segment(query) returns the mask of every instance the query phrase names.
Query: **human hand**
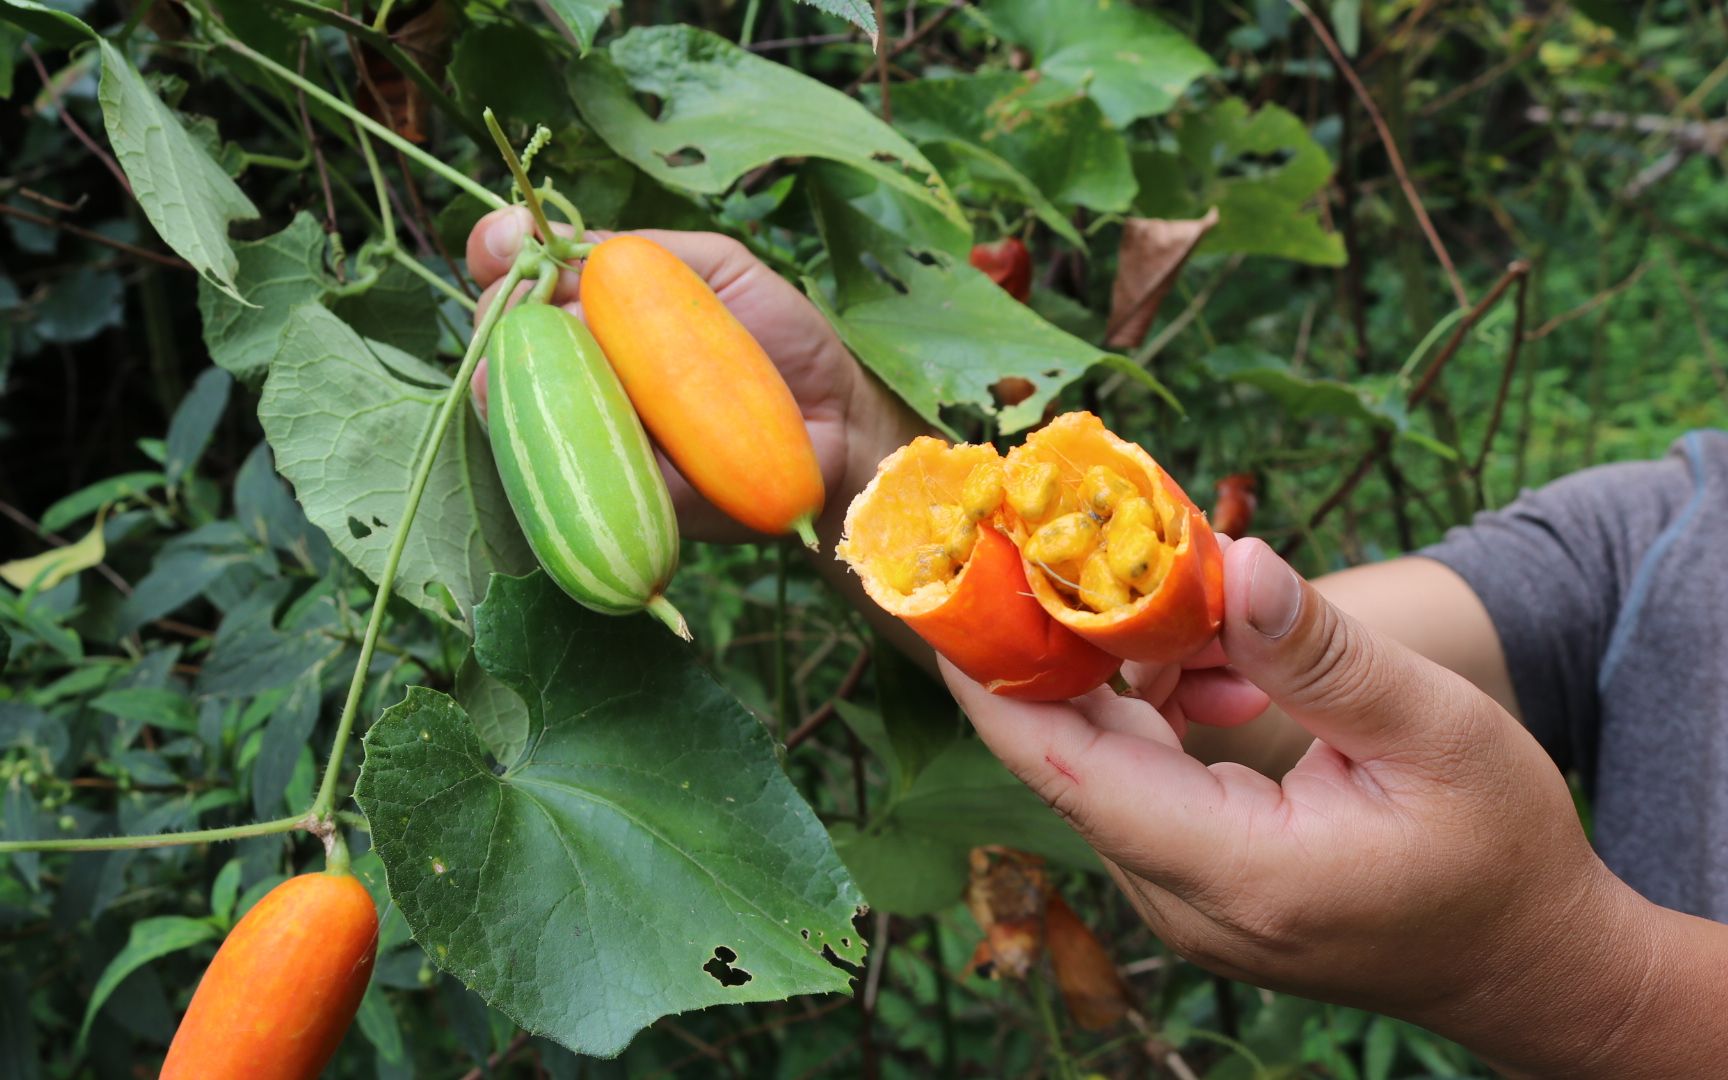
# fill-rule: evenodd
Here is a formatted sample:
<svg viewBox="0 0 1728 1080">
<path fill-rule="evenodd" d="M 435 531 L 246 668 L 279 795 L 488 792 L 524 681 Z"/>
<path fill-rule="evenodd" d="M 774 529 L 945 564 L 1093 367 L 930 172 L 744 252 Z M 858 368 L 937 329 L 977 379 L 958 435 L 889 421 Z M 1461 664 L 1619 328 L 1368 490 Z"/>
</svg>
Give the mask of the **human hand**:
<svg viewBox="0 0 1728 1080">
<path fill-rule="evenodd" d="M 1317 739 L 1281 784 L 1235 764 L 1203 765 L 1183 752 L 1178 733 L 1152 700 L 1191 721 L 1240 720 L 1244 691 L 1221 673 L 1212 688 L 1156 671 L 1141 700 L 1100 690 L 1069 704 L 1031 704 L 993 697 L 945 663 L 942 672 L 987 745 L 1095 847 L 1142 916 L 1174 950 L 1211 970 L 1256 984 L 1401 1016 L 1460 1040 L 1504 1068 L 1589 1076 L 1584 1057 L 1611 1041 L 1633 1006 L 1602 988 L 1610 978 L 1641 987 L 1654 961 L 1652 908 L 1614 877 L 1589 848 L 1563 778 L 1532 737 L 1496 703 L 1465 681 L 1340 614 L 1260 542 L 1248 539 L 1225 552 L 1226 613 L 1221 648 L 1232 664 Z"/>
<path fill-rule="evenodd" d="M 798 402 L 821 467 L 828 497 L 816 530 L 830 543 L 837 536 L 846 504 L 867 483 L 880 459 L 924 430 L 916 415 L 860 367 L 819 312 L 796 288 L 765 265 L 738 241 L 720 234 L 646 230 L 640 233 L 667 248 L 698 272 L 770 356 Z M 533 223 L 527 209 L 518 207 L 491 212 L 479 221 L 469 235 L 465 253 L 469 271 L 484 288 L 475 321 L 488 310 Z M 702 540 L 743 541 L 755 536 L 709 504 L 660 456 L 684 536 Z M 577 272 L 564 271 L 551 300 L 580 316 Z M 484 415 L 486 368 L 483 360 L 472 382 L 476 401 Z M 512 303 L 533 286 L 523 282 Z M 611 234 L 593 233 L 595 240 Z"/>
</svg>

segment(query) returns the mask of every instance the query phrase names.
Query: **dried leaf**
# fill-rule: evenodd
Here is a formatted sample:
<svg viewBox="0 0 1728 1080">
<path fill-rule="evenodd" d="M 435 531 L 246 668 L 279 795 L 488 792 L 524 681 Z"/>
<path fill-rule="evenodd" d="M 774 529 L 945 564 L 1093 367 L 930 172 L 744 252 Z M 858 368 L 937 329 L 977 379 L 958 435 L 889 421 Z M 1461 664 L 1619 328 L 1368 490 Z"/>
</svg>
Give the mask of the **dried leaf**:
<svg viewBox="0 0 1728 1080">
<path fill-rule="evenodd" d="M 1051 894 L 1045 914 L 1045 938 L 1056 980 L 1070 1015 L 1078 1025 L 1089 1031 L 1102 1031 L 1122 1020 L 1130 1008 L 1127 988 L 1105 947 L 1059 895 Z"/>
<path fill-rule="evenodd" d="M 389 128 L 405 139 L 417 144 L 425 142 L 431 108 L 426 92 L 385 56 L 362 44 L 357 51 L 364 71 L 355 94 L 358 104 L 366 115 Z M 451 34 L 446 5 L 438 2 L 390 33 L 392 42 L 417 63 L 434 79 L 441 78 L 448 56 Z"/>
<path fill-rule="evenodd" d="M 1251 526 L 1257 506 L 1257 480 L 1253 473 L 1240 473 L 1227 476 L 1218 481 L 1215 488 L 1216 500 L 1210 521 L 1214 531 L 1237 539 L 1246 534 Z"/>
<path fill-rule="evenodd" d="M 1041 857 L 993 846 L 974 848 L 970 856 L 970 877 L 966 892 L 967 907 L 985 933 L 961 977 L 977 972 L 993 979 L 1010 978 L 1022 980 L 1039 957 L 1048 887 Z"/>
<path fill-rule="evenodd" d="M 1130 218 L 1124 224 L 1106 337 L 1108 348 L 1133 348 L 1144 338 L 1159 307 L 1194 248 L 1219 219 L 1215 206 L 1199 219 L 1185 220 Z"/>
</svg>

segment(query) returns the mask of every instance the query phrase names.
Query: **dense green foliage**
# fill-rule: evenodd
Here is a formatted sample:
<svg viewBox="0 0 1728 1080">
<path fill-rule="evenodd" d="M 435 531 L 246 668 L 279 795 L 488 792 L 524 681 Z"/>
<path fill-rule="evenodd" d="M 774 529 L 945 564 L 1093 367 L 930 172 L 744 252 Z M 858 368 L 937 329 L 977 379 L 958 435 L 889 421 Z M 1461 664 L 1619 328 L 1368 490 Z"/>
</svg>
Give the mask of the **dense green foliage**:
<svg viewBox="0 0 1728 1080">
<path fill-rule="evenodd" d="M 1296 5 L 1065 0 L 539 0 L 154 0 L 0 0 L 0 555 L 0 597 L 0 842 L 276 824 L 240 841 L 120 851 L 0 854 L 0 1076 L 126 1076 L 159 1058 L 221 933 L 269 887 L 318 861 L 318 844 L 286 822 L 313 806 L 416 463 L 469 339 L 462 245 L 486 194 L 511 190 L 480 116 L 490 106 L 518 148 L 541 123 L 553 136 L 532 161 L 595 227 L 713 228 L 737 236 L 817 301 L 857 356 L 934 425 L 1009 445 L 1053 403 L 1093 409 L 1151 449 L 1201 502 L 1223 476 L 1254 472 L 1262 496 L 1253 528 L 1316 573 L 1408 549 L 1544 480 L 1599 462 L 1655 455 L 1687 428 L 1720 423 L 1728 390 L 1728 120 L 1728 16 L 1695 0 L 1635 4 L 1312 0 L 1375 106 L 1370 113 Z M 691 621 L 693 651 L 640 615 L 622 623 L 576 609 L 538 576 L 505 502 L 478 417 L 461 408 L 432 464 L 355 716 L 367 740 L 347 742 L 334 806 L 384 918 L 376 977 L 331 1075 L 740 1075 L 1147 1075 L 1384 1077 L 1481 1073 L 1464 1052 L 1406 1024 L 1215 980 L 1153 941 L 1075 838 L 970 738 L 945 692 L 873 639 L 793 546 L 686 546 L 670 598 Z M 987 843 L 1031 851 L 1126 973 L 1137 1011 L 1101 1034 L 1076 1027 L 1045 974 L 1020 982 L 963 974 L 980 932 L 961 903 L 969 849 Z M 1033 248 L 1035 293 L 1024 307 L 966 264 L 970 245 L 1012 234 Z M 1166 249 L 1123 254 L 1136 219 L 1190 220 L 1219 214 L 1184 265 Z M 1149 293 L 1163 278 L 1175 274 L 1150 330 L 1110 346 L 1112 285 Z M 458 175 L 441 175 L 345 119 L 351 100 Z M 1031 397 L 1000 407 L 991 387 L 1009 374 L 1031 381 Z"/>
</svg>

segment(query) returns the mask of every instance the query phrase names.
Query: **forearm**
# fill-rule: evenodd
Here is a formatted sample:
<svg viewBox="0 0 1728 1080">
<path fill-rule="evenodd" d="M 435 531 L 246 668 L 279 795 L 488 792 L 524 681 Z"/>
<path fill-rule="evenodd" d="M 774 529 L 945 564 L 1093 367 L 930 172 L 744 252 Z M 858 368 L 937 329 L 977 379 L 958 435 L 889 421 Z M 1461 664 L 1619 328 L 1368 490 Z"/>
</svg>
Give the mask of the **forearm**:
<svg viewBox="0 0 1728 1080">
<path fill-rule="evenodd" d="M 1616 879 L 1606 885 L 1605 914 L 1592 918 L 1584 904 L 1569 907 L 1549 924 L 1552 940 L 1543 943 L 1535 961 L 1507 964 L 1503 974 L 1454 1014 L 1429 1025 L 1469 1047 L 1507 1076 L 1619 1080 L 1716 1075 L 1728 1051 L 1728 926 L 1652 905 Z"/>
</svg>

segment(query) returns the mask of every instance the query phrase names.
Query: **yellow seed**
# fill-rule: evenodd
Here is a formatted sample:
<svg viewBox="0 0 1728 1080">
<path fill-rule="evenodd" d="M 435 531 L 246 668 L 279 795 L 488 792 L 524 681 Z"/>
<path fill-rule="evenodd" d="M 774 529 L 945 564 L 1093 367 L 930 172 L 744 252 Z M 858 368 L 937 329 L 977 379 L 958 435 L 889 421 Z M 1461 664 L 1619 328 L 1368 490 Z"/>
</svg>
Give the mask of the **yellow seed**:
<svg viewBox="0 0 1728 1080">
<path fill-rule="evenodd" d="M 890 563 L 884 575 L 891 586 L 901 593 L 909 593 L 934 582 L 946 580 L 953 573 L 953 565 L 942 544 L 921 544 L 905 556 Z"/>
<path fill-rule="evenodd" d="M 1080 507 L 1100 518 L 1108 517 L 1119 503 L 1127 499 L 1138 497 L 1138 492 L 1134 485 L 1118 473 L 1105 466 L 1093 466 L 1085 473 L 1080 490 Z"/>
<path fill-rule="evenodd" d="M 988 461 L 973 468 L 963 484 L 961 499 L 961 510 L 974 521 L 982 520 L 995 512 L 1000 506 L 1004 498 L 1004 470 L 1001 461 Z"/>
<path fill-rule="evenodd" d="M 945 553 L 956 567 L 964 563 L 970 556 L 978 538 L 978 523 L 963 519 L 957 523 L 947 535 L 944 545 Z"/>
<path fill-rule="evenodd" d="M 1054 519 L 1040 527 L 1027 541 L 1024 548 L 1026 556 L 1034 562 L 1049 565 L 1081 559 L 1096 545 L 1100 530 L 1096 521 L 1085 513 L 1070 513 Z"/>
<path fill-rule="evenodd" d="M 1141 579 L 1158 563 L 1163 550 L 1152 530 L 1144 525 L 1132 521 L 1118 526 L 1118 519 L 1113 519 L 1106 533 L 1107 566 L 1117 580 L 1124 583 L 1131 583 Z"/>
<path fill-rule="evenodd" d="M 929 508 L 930 535 L 933 540 L 943 541 L 961 525 L 969 521 L 960 507 L 950 504 L 931 504 Z"/>
<path fill-rule="evenodd" d="M 1143 497 L 1136 495 L 1117 502 L 1106 530 L 1114 530 L 1135 526 L 1152 529 L 1156 515 L 1151 502 Z"/>
<path fill-rule="evenodd" d="M 1006 499 L 1016 514 L 1029 523 L 1042 522 L 1058 504 L 1059 489 L 1057 468 L 1054 463 L 1040 462 L 1018 467 L 1006 478 L 1005 489 Z"/>
<path fill-rule="evenodd" d="M 1108 558 L 1103 550 L 1098 550 L 1086 559 L 1081 571 L 1079 583 L 1079 596 L 1082 602 L 1097 612 L 1105 612 L 1130 603 L 1132 598 L 1128 588 L 1114 574 Z"/>
</svg>

